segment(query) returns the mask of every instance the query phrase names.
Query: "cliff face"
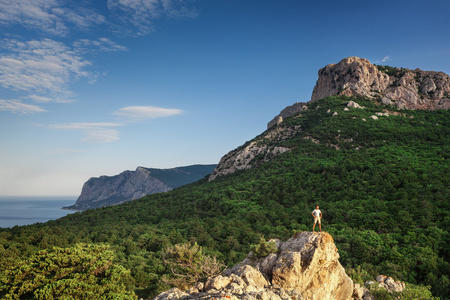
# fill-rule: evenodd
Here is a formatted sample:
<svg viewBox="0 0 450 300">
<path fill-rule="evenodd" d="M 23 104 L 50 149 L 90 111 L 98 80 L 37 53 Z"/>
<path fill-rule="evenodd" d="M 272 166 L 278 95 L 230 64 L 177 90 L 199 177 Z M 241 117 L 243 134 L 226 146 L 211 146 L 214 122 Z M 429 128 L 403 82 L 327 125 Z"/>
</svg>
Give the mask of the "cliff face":
<svg viewBox="0 0 450 300">
<path fill-rule="evenodd" d="M 299 112 L 307 109 L 306 103 L 302 102 L 297 102 L 290 106 L 288 106 L 280 112 L 280 114 L 275 117 L 266 125 L 268 129 L 276 125 L 280 124 L 283 120 L 284 119 L 295 114 Z"/>
<path fill-rule="evenodd" d="M 117 204 L 137 199 L 149 194 L 165 192 L 169 191 L 182 185 L 196 181 L 211 173 L 216 165 L 197 165 L 170 169 L 155 169 L 139 167 L 134 171 L 126 171 L 114 176 L 104 176 L 89 179 L 83 186 L 81 194 L 77 200 L 75 205 L 68 207 L 65 209 L 81 210 Z"/>
<path fill-rule="evenodd" d="M 274 156 L 290 151 L 290 148 L 275 146 L 276 142 L 291 137 L 296 131 L 289 128 L 277 128 L 260 137 L 256 140 L 248 143 L 230 152 L 221 158 L 220 162 L 211 174 L 208 180 L 211 181 L 221 176 L 231 174 L 237 171 L 250 169 L 261 163 L 268 161 Z M 263 139 L 265 143 L 260 143 Z"/>
<path fill-rule="evenodd" d="M 315 86 L 311 97 L 311 101 L 334 95 L 355 96 L 363 96 L 371 98 L 379 98 L 385 104 L 394 105 L 399 108 L 412 109 L 425 109 L 429 110 L 444 109 L 450 109 L 450 77 L 443 72 L 423 71 L 419 69 L 411 70 L 407 69 L 373 65 L 366 59 L 355 57 L 350 57 L 344 59 L 337 64 L 331 64 L 319 70 L 319 77 Z"/>
<path fill-rule="evenodd" d="M 151 176 L 151 171 L 142 167 L 138 167 L 135 171 L 125 171 L 115 176 L 102 176 L 98 178 L 90 178 L 83 186 L 81 194 L 77 200 L 75 205 L 81 209 L 94 208 L 92 207 L 104 206 L 104 204 L 111 203 L 118 204 L 127 201 L 129 201 L 140 198 L 148 194 L 166 192 L 172 189 L 161 181 Z"/>
<path fill-rule="evenodd" d="M 319 77 L 313 91 L 311 99 L 308 103 L 296 103 L 283 109 L 278 115 L 267 124 L 267 132 L 254 140 L 230 152 L 223 157 L 209 178 L 209 182 L 221 176 L 230 174 L 237 171 L 249 169 L 263 162 L 270 160 L 274 156 L 291 150 L 289 148 L 277 147 L 275 142 L 292 136 L 301 131 L 301 128 L 288 128 L 280 126 L 274 127 L 282 123 L 284 119 L 307 110 L 310 103 L 328 96 L 338 95 L 349 96 L 362 96 L 379 101 L 387 105 L 394 105 L 402 109 L 420 109 L 433 110 L 450 108 L 450 78 L 446 73 L 438 72 L 395 68 L 371 64 L 367 59 L 355 57 L 349 57 L 336 64 L 331 64 L 319 70 Z"/>
<path fill-rule="evenodd" d="M 279 300 L 283 299 L 340 300 L 352 299 L 354 292 L 354 284 L 338 260 L 339 255 L 331 235 L 324 232 L 320 233 L 304 232 L 284 242 L 277 242 L 278 252 L 259 258 L 250 253 L 244 261 L 230 269 L 226 270 L 223 274 L 209 279 L 204 283 L 199 283 L 185 293 L 175 288 L 157 296 L 154 300 L 180 299 L 208 299 L 225 297 L 231 299 L 270 299 Z"/>
</svg>

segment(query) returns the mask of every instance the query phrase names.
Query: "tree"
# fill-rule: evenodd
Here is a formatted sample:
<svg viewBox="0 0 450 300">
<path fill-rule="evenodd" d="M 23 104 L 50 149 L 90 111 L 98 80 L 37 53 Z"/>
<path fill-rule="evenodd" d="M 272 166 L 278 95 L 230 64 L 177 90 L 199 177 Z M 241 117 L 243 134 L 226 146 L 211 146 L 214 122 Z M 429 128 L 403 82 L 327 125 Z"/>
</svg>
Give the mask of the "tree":
<svg viewBox="0 0 450 300">
<path fill-rule="evenodd" d="M 186 289 L 190 285 L 202 279 L 215 276 L 219 274 L 224 270 L 226 266 L 214 256 L 203 255 L 202 247 L 195 243 L 184 243 L 166 247 L 162 254 L 163 260 L 170 270 L 174 278 L 170 279 L 166 277 L 162 277 L 162 284 L 174 285 L 182 289 Z"/>
<path fill-rule="evenodd" d="M 114 255 L 107 245 L 76 244 L 74 247 L 68 248 L 53 247 L 52 249 L 40 251 L 26 260 L 21 261 L 13 267 L 6 270 L 1 278 L 0 296 L 6 299 L 44 299 L 48 300 L 55 299 L 136 299 L 134 292 L 127 289 L 127 283 L 130 279 L 130 272 L 122 266 L 113 263 Z"/>
</svg>

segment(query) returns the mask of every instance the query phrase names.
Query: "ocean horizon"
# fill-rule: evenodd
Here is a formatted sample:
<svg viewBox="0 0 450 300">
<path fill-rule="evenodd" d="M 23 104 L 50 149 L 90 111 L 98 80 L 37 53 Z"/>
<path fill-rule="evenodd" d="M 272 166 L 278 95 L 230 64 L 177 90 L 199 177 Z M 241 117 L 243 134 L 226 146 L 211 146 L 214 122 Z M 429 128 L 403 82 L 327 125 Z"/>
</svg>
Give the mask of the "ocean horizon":
<svg viewBox="0 0 450 300">
<path fill-rule="evenodd" d="M 0 196 L 0 227 L 5 228 L 10 228 L 16 226 L 20 226 L 29 225 L 37 223 L 44 223 L 50 220 L 54 220 L 75 212 L 76 211 L 64 210 L 61 207 L 72 205 L 74 204 L 77 198 L 76 196 Z"/>
</svg>

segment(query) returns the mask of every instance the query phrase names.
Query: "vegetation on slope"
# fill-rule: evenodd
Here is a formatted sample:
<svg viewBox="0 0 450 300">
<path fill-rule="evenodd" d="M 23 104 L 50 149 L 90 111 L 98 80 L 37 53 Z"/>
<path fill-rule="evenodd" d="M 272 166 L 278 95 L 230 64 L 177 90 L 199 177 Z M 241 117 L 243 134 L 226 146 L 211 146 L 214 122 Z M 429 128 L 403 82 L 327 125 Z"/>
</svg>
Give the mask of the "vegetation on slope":
<svg viewBox="0 0 450 300">
<path fill-rule="evenodd" d="M 116 255 L 114 263 L 131 270 L 132 284 L 138 295 L 149 296 L 167 287 L 161 279 L 170 275 L 170 267 L 163 262 L 162 255 L 167 247 L 186 242 L 198 243 L 206 255 L 214 255 L 231 265 L 243 260 L 252 245 L 258 243 L 261 237 L 287 239 L 294 231 L 312 230 L 311 210 L 319 204 L 324 216 L 322 227 L 334 236 L 343 264 L 355 280 L 369 280 L 382 273 L 413 284 L 431 285 L 433 294 L 447 300 L 450 293 L 450 205 L 448 200 L 450 193 L 450 123 L 450 111 L 409 111 L 386 107 L 364 99 L 353 99 L 366 109 L 343 110 L 350 99 L 343 97 L 331 97 L 308 104 L 310 109 L 287 119 L 279 126 L 296 131 L 289 139 L 267 140 L 263 134 L 254 139 L 262 143 L 270 143 L 292 149 L 249 170 L 218 178 L 210 183 L 205 179 L 163 194 L 155 194 L 121 205 L 72 214 L 58 220 L 36 225 L 0 230 L 0 263 L 2 271 L 14 268 L 19 262 L 36 254 L 40 250 L 54 247 L 73 247 L 77 242 L 110 244 Z M 390 110 L 390 116 L 381 116 L 375 121 L 371 116 L 384 110 Z M 2 276 L 3 286 L 8 285 Z"/>
</svg>

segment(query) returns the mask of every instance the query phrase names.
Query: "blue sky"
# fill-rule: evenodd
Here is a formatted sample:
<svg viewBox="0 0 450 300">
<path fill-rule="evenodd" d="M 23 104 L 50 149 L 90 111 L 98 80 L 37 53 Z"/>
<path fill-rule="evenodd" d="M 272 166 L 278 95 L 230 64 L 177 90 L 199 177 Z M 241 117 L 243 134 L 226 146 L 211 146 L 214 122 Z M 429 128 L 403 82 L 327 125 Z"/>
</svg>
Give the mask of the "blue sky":
<svg viewBox="0 0 450 300">
<path fill-rule="evenodd" d="M 0 195 L 79 195 L 84 182 L 91 177 L 116 174 L 140 166 L 158 168 L 217 163 L 223 155 L 264 131 L 268 122 L 285 107 L 296 102 L 309 100 L 320 68 L 350 56 L 365 57 L 373 63 L 409 68 L 450 72 L 450 1 L 310 1 L 288 0 L 37 0 L 0 0 Z"/>
</svg>

